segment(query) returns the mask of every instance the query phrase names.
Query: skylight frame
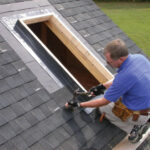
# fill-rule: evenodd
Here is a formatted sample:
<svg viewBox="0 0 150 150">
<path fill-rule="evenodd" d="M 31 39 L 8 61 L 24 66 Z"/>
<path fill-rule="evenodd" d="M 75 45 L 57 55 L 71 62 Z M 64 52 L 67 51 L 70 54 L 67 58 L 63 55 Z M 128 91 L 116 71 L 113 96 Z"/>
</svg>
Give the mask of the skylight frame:
<svg viewBox="0 0 150 150">
<path fill-rule="evenodd" d="M 106 81 L 99 81 L 102 83 L 113 78 L 113 76 L 109 71 L 99 60 L 93 53 L 89 50 L 88 49 L 79 39 L 64 23 L 60 20 L 58 16 L 53 13 L 51 13 L 49 14 L 33 16 L 24 18 L 18 20 L 30 33 L 38 42 L 38 43 L 42 45 L 42 46 L 46 51 L 59 65 L 73 80 L 73 81 L 77 83 L 77 84 L 83 91 L 87 91 L 80 83 L 70 72 L 58 59 L 45 45 L 32 31 L 28 26 L 28 24 L 38 23 L 41 22 L 48 21 L 53 17 L 57 19 L 59 23 L 61 23 L 64 28 L 65 28 L 67 32 L 68 31 L 73 38 L 75 38 L 75 40 L 79 42 L 86 51 L 86 52 L 89 56 L 90 54 L 92 58 L 94 58 L 97 63 L 99 63 L 103 70 L 103 67 L 106 74 L 106 78 L 108 78 L 104 80 Z M 93 76 L 95 77 L 94 74 Z"/>
</svg>

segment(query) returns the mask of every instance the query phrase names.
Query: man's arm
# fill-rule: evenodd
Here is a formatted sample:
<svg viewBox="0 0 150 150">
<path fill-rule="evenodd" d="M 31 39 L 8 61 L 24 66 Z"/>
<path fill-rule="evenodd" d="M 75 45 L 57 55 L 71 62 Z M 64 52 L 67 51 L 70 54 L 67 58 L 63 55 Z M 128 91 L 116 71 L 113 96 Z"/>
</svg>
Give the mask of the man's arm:
<svg viewBox="0 0 150 150">
<path fill-rule="evenodd" d="M 81 102 L 80 105 L 82 107 L 98 107 L 109 104 L 111 102 L 109 101 L 103 97 L 103 98 L 89 101 L 85 102 Z"/>
<path fill-rule="evenodd" d="M 104 98 L 89 101 L 85 102 L 77 103 L 79 102 L 67 102 L 65 105 L 66 108 L 70 107 L 68 106 L 77 107 L 84 107 L 82 108 L 91 107 L 98 107 L 109 104 L 111 102 L 109 101 L 103 97 Z"/>
</svg>

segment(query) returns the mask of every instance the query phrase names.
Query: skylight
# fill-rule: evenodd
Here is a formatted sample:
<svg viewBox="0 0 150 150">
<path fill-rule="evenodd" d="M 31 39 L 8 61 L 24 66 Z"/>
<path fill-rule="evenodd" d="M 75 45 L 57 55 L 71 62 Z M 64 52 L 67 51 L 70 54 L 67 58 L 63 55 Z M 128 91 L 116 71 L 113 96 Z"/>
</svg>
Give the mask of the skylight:
<svg viewBox="0 0 150 150">
<path fill-rule="evenodd" d="M 47 54 L 51 56 L 54 60 L 79 86 L 84 90 L 88 90 L 93 86 L 97 85 L 97 84 L 106 82 L 108 80 L 112 79 L 112 75 L 105 67 L 82 43 L 54 14 L 52 15 L 40 16 L 21 19 L 19 21 L 27 30 L 27 31 L 31 33 L 38 43 L 43 46 Z"/>
</svg>

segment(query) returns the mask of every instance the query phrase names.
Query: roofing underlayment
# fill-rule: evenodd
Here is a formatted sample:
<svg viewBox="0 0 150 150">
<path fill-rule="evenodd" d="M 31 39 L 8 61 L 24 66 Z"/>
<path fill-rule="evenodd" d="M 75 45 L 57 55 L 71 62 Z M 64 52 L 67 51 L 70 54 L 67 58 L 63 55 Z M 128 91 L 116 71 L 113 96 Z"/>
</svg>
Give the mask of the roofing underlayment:
<svg viewBox="0 0 150 150">
<path fill-rule="evenodd" d="M 111 124 L 106 118 L 101 124 L 98 119 L 93 119 L 92 115 L 88 115 L 82 108 L 71 112 L 64 110 L 63 107 L 66 101 L 72 99 L 74 90 L 79 86 L 62 68 L 52 57 L 48 56 L 41 46 L 22 25 L 18 23 L 18 19 L 49 15 L 55 15 L 64 25 L 86 48 L 96 59 L 98 59 L 113 75 L 116 71 L 106 64 L 102 52 L 105 45 L 110 41 L 117 38 L 123 39 L 131 53 L 143 53 L 117 26 L 100 10 L 92 0 L 25 0 L 0 0 L 0 85 L 0 150 L 82 150 L 86 149 L 107 150 L 112 149 L 127 135 L 122 130 Z M 138 150 L 149 149 L 149 136 L 140 147 L 139 145 Z M 52 38 L 49 43 L 54 40 Z"/>
</svg>

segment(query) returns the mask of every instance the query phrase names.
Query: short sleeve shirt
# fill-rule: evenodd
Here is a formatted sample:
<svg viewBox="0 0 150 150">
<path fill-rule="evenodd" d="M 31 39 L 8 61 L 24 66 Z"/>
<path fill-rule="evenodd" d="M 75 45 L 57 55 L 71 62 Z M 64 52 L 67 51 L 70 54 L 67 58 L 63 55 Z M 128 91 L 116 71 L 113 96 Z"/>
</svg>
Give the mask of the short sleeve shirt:
<svg viewBox="0 0 150 150">
<path fill-rule="evenodd" d="M 122 101 L 126 107 L 132 110 L 140 110 L 150 108 L 150 63 L 148 59 L 142 55 L 140 54 L 134 54 L 132 55 L 130 54 L 127 59 L 126 59 L 118 70 L 118 72 L 114 79 L 113 83 L 105 93 L 103 97 L 110 101 L 115 102 L 121 97 L 122 97 Z"/>
</svg>

